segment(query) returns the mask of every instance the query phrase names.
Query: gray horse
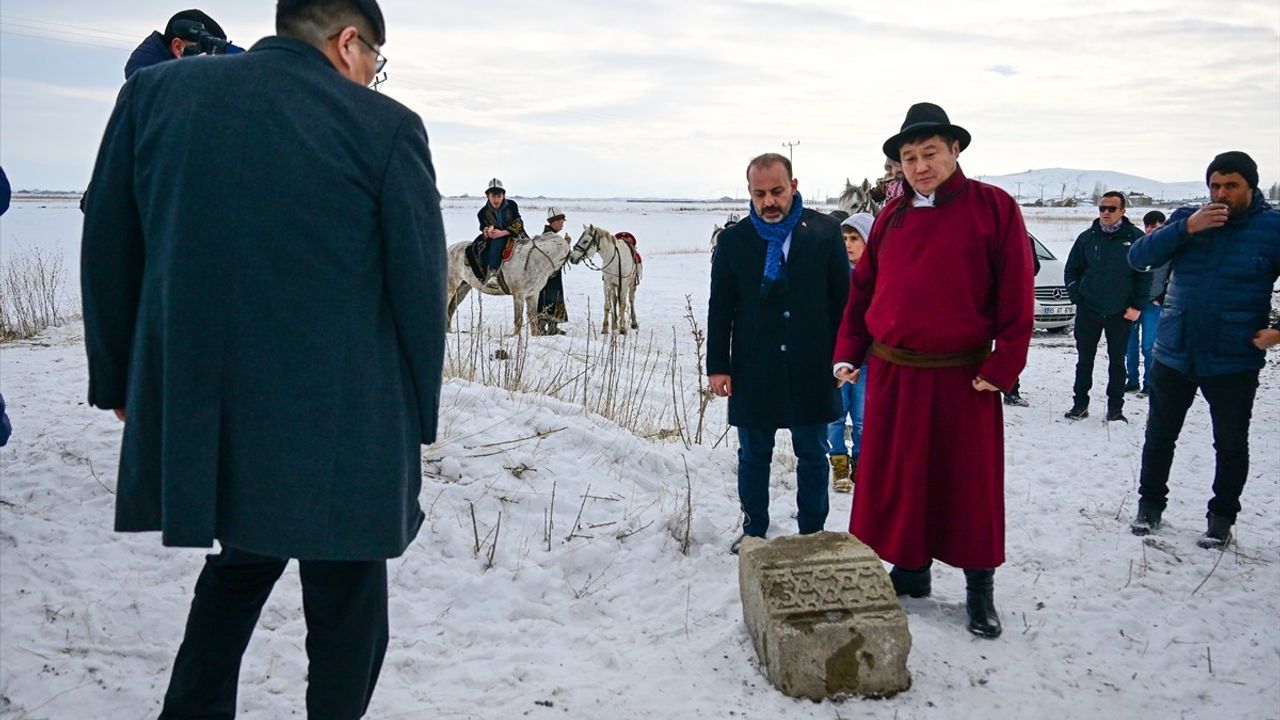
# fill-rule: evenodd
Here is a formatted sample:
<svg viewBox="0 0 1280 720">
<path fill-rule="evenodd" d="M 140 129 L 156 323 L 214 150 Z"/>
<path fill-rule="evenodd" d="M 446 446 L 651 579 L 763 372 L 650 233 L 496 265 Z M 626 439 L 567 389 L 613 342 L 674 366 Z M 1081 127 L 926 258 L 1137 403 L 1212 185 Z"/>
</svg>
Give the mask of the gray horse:
<svg viewBox="0 0 1280 720">
<path fill-rule="evenodd" d="M 503 263 L 499 276 L 500 288 L 491 287 L 475 276 L 466 259 L 466 249 L 470 241 L 455 243 L 448 248 L 448 274 L 447 287 L 451 289 L 447 311 L 447 327 L 451 329 L 452 319 L 457 308 L 472 288 L 487 295 L 509 295 L 513 298 L 515 334 L 521 331 L 527 305 L 531 319 L 537 306 L 537 298 L 549 278 L 564 266 L 570 251 L 570 236 L 541 236 L 517 241 L 511 257 Z M 530 323 L 531 334 L 542 334 L 537 323 Z"/>
</svg>

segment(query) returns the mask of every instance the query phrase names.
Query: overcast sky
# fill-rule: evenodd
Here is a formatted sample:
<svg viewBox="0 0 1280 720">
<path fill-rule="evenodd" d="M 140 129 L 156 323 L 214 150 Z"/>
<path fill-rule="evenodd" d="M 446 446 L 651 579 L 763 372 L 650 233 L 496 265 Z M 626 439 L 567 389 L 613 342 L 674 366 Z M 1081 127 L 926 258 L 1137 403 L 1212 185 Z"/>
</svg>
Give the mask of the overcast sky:
<svg viewBox="0 0 1280 720">
<path fill-rule="evenodd" d="M 419 113 L 426 122 L 443 193 L 479 195 L 495 175 L 516 195 L 710 197 L 745 195 L 744 167 L 751 156 L 794 142 L 796 173 L 805 196 L 837 194 L 845 180 L 880 174 L 882 141 L 898 130 L 908 105 L 925 99 L 942 105 L 975 139 L 960 161 L 970 175 L 994 175 L 1055 166 L 1128 172 L 1164 181 L 1199 180 L 1214 153 L 1242 149 L 1257 159 L 1264 187 L 1280 176 L 1280 4 L 1273 0 L 1185 0 L 1179 1 L 1019 0 L 879 2 L 712 0 L 541 0 L 431 3 L 409 0 L 382 0 L 388 27 L 386 92 Z M 4 0 L 0 13 L 0 159 L 15 188 L 83 189 L 130 50 L 177 11 L 196 5 L 208 13 L 243 47 L 273 32 L 275 2 L 244 0 L 102 2 L 98 0 Z"/>
</svg>

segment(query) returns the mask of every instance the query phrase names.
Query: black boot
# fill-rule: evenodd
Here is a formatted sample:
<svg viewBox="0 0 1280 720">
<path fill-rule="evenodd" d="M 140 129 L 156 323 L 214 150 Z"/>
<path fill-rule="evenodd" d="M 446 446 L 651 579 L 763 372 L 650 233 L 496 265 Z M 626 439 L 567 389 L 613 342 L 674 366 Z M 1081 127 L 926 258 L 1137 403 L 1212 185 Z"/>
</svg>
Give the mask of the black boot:
<svg viewBox="0 0 1280 720">
<path fill-rule="evenodd" d="M 1195 543 L 1200 547 L 1206 549 L 1223 549 L 1231 539 L 1232 521 L 1223 516 L 1210 512 L 1207 516 L 1207 530 Z"/>
<path fill-rule="evenodd" d="M 1137 513 L 1130 527 L 1132 534 L 1139 536 L 1145 536 L 1160 528 L 1162 520 L 1162 510 L 1154 507 L 1146 501 L 1140 500 Z"/>
<path fill-rule="evenodd" d="M 896 595 L 900 596 L 907 595 L 913 598 L 921 598 L 928 597 L 931 593 L 931 560 L 921 568 L 911 569 L 895 566 L 889 573 Z"/>
<path fill-rule="evenodd" d="M 967 592 L 968 630 L 975 635 L 990 639 L 998 638 L 1003 630 L 994 605 L 993 594 L 994 569 L 965 569 Z"/>
<path fill-rule="evenodd" d="M 1067 419 L 1076 420 L 1080 420 L 1088 417 L 1088 400 L 1084 401 L 1076 401 L 1071 408 L 1064 415 Z"/>
</svg>

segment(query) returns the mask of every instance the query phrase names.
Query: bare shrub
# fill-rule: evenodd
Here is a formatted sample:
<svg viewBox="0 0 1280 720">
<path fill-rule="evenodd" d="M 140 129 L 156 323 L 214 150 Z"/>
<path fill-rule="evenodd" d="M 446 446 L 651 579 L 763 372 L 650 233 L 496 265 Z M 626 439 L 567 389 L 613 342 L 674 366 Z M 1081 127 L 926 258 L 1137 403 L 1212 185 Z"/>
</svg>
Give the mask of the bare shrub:
<svg viewBox="0 0 1280 720">
<path fill-rule="evenodd" d="M 51 326 L 57 326 L 69 317 L 65 297 L 67 281 L 63 257 L 60 252 L 27 246 L 18 248 L 0 268 L 0 342 L 31 338 Z"/>
</svg>

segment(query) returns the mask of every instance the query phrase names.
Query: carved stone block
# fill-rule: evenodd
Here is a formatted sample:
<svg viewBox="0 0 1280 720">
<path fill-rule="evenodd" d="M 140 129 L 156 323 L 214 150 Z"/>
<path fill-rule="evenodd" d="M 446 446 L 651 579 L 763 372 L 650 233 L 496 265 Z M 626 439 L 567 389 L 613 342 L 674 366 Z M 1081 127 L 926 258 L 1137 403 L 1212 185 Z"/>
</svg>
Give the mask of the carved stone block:
<svg viewBox="0 0 1280 720">
<path fill-rule="evenodd" d="M 890 696 L 910 688 L 911 678 L 906 663 L 911 644 L 906 618 L 880 561 L 871 549 L 847 533 L 824 532 L 803 536 L 787 536 L 768 541 L 748 537 L 740 547 L 739 576 L 745 623 L 769 680 L 785 695 L 819 700 L 842 695 Z"/>
</svg>

